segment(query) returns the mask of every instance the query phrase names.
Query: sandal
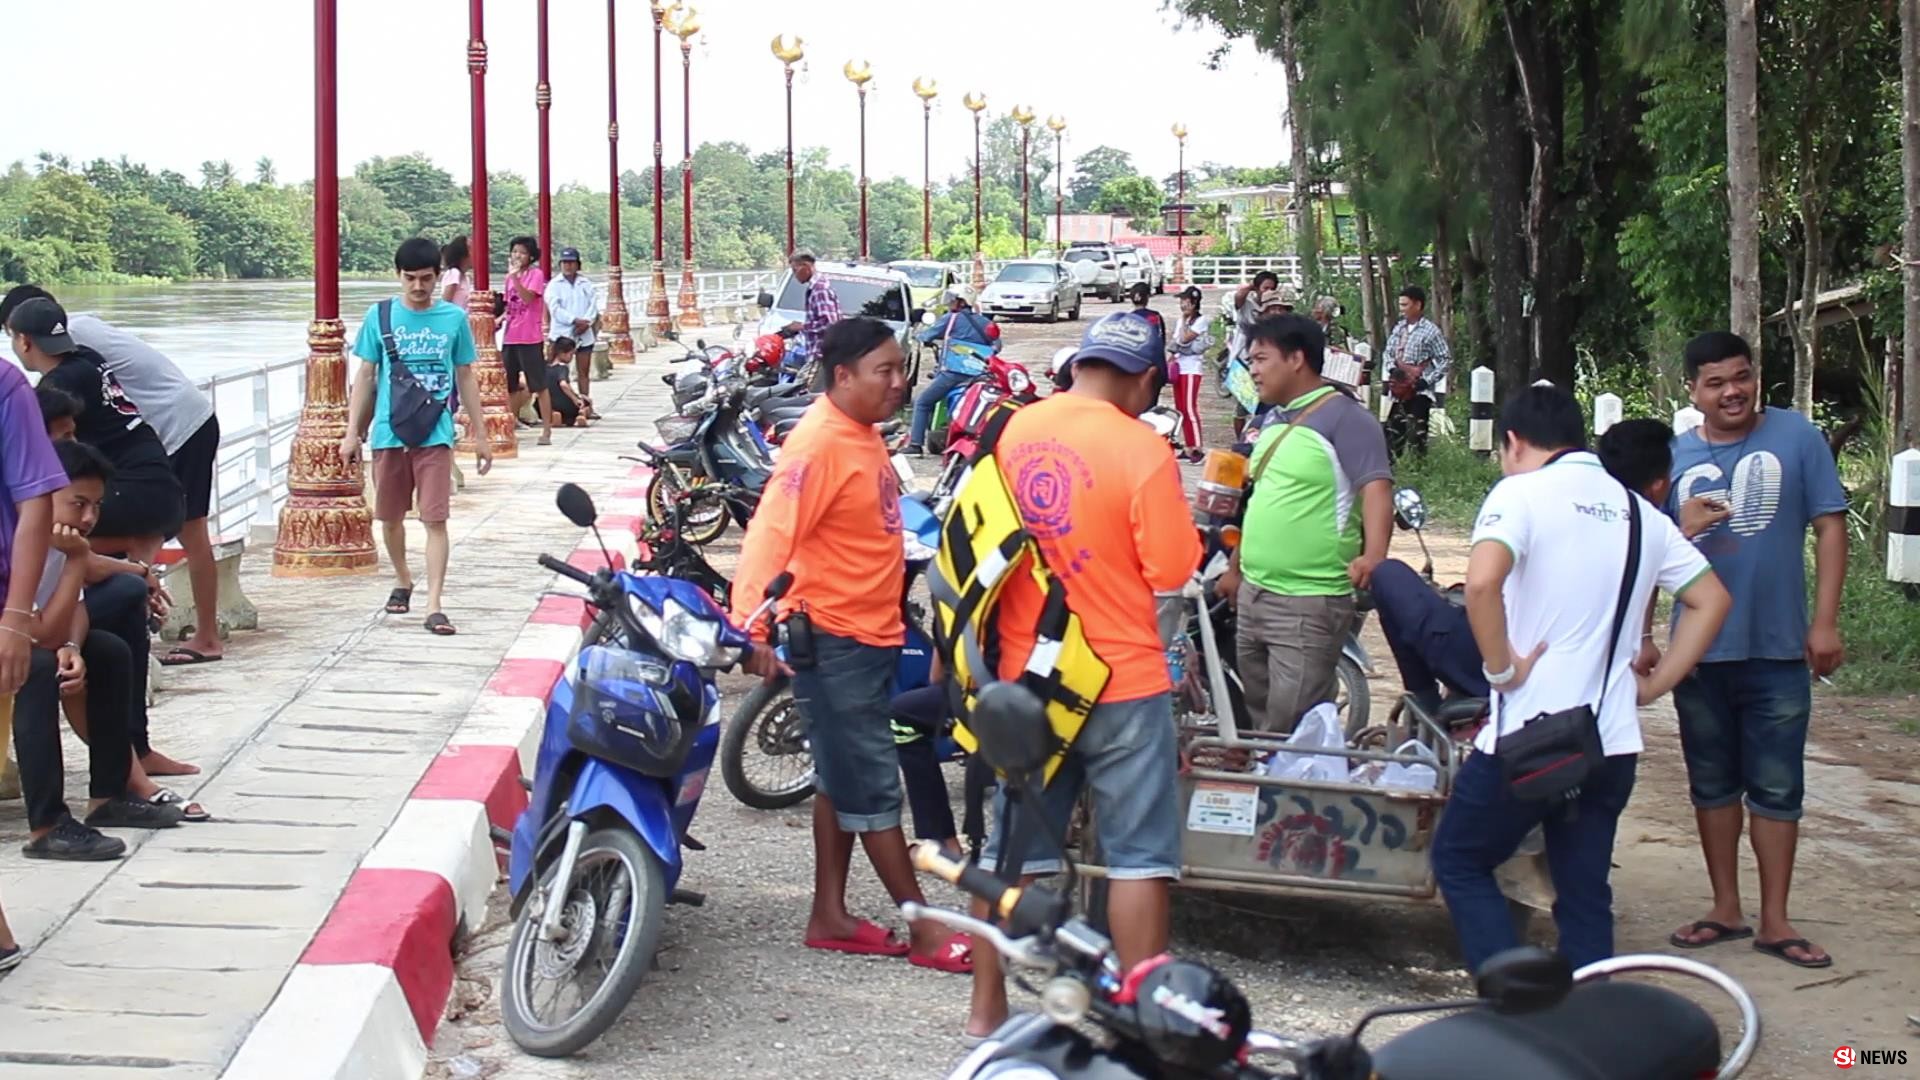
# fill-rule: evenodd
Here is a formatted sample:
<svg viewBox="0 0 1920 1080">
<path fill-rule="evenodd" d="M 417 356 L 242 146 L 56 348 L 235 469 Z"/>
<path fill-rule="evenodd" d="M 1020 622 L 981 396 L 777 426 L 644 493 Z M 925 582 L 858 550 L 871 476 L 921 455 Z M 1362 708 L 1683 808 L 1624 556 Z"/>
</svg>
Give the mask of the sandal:
<svg viewBox="0 0 1920 1080">
<path fill-rule="evenodd" d="M 1831 967 L 1834 959 L 1829 955 L 1816 959 L 1802 959 L 1789 954 L 1790 949 L 1799 949 L 1805 952 L 1811 952 L 1813 947 L 1808 940 L 1800 938 L 1791 938 L 1770 942 L 1753 941 L 1753 950 L 1776 957 L 1798 967 L 1816 969 Z"/>
<path fill-rule="evenodd" d="M 404 614 L 410 611 L 411 586 L 406 588 L 393 588 L 384 608 L 385 612 L 391 614 Z"/>
<path fill-rule="evenodd" d="M 439 636 L 452 636 L 458 632 L 447 616 L 440 612 L 435 612 L 425 617 L 424 626 L 429 632 Z"/>
<path fill-rule="evenodd" d="M 910 952 L 910 945 L 898 939 L 894 932 L 868 920 L 861 920 L 855 932 L 850 937 L 830 939 L 807 939 L 804 943 L 807 948 L 861 955 L 876 955 L 894 957 L 906 955 Z"/>
<path fill-rule="evenodd" d="M 176 792 L 161 787 L 149 801 L 157 805 L 178 807 L 182 815 L 182 821 L 190 823 L 203 823 L 211 820 L 211 815 L 198 802 L 189 802 Z"/>
<path fill-rule="evenodd" d="M 912 965 L 951 974 L 970 974 L 974 971 L 971 953 L 971 935 L 964 933 L 956 933 L 932 955 L 911 954 L 909 960 Z"/>
<path fill-rule="evenodd" d="M 163 667 L 186 666 L 217 662 L 223 659 L 223 655 L 211 655 L 183 646 L 176 646 L 165 654 L 159 657 L 158 661 Z"/>
<path fill-rule="evenodd" d="M 1725 942 L 1753 938 L 1754 932 L 1751 926 L 1730 926 L 1710 920 L 1699 920 L 1671 935 L 1669 941 L 1672 946 L 1683 949 L 1700 949 Z M 1715 936 L 1704 940 L 1690 939 L 1687 935 L 1696 934 L 1702 931 L 1711 931 Z"/>
</svg>

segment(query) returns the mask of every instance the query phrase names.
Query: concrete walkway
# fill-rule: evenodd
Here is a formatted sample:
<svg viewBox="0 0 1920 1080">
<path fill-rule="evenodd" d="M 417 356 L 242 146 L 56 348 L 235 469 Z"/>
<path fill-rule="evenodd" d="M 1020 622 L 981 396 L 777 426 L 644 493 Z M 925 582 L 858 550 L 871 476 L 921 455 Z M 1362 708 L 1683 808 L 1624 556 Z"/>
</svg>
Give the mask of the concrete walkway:
<svg viewBox="0 0 1920 1080">
<path fill-rule="evenodd" d="M 540 552 L 569 553 L 581 535 L 552 505 L 558 484 L 574 480 L 604 500 L 630 472 L 626 455 L 670 404 L 657 374 L 677 351 L 668 345 L 615 372 L 593 395 L 607 420 L 585 431 L 557 431 L 551 448 L 523 433 L 520 454 L 479 479 L 465 457 L 468 488 L 453 501 L 452 563 L 445 607 L 461 633 L 445 639 L 424 632 L 424 532 L 410 526 L 416 612 L 402 617 L 379 613 L 393 582 L 384 555 L 379 575 L 315 581 L 272 579 L 267 548 L 249 549 L 241 573 L 264 629 L 234 636 L 223 663 L 172 671 L 153 712 L 153 740 L 163 751 L 207 770 L 171 786 L 206 805 L 216 821 L 153 833 L 121 832 L 133 850 L 125 860 L 102 864 L 58 864 L 23 859 L 26 825 L 21 802 L 0 803 L 0 901 L 30 957 L 0 983 L 0 1078 L 211 1078 L 219 1074 L 270 1001 L 366 852 L 378 840 L 532 612 L 549 575 L 534 564 Z M 68 733 L 69 798 L 85 795 L 85 749 Z"/>
</svg>

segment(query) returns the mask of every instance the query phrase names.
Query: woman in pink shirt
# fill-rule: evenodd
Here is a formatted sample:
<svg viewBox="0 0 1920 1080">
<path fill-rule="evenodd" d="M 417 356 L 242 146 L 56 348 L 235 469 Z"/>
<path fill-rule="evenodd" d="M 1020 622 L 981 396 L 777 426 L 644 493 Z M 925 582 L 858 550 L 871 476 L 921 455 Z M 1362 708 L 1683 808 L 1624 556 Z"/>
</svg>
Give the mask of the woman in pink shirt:
<svg viewBox="0 0 1920 1080">
<path fill-rule="evenodd" d="M 471 257 L 468 237 L 463 234 L 442 247 L 441 256 L 443 271 L 439 283 L 442 299 L 466 311 L 472 286 Z"/>
<path fill-rule="evenodd" d="M 546 278 L 538 264 L 540 253 L 538 241 L 531 236 L 519 236 L 510 241 L 508 272 L 505 285 L 506 314 L 502 354 L 511 399 L 510 408 L 516 419 L 529 401 L 536 398 L 543 431 L 537 445 L 550 445 L 553 420 L 544 351 L 542 316 Z"/>
</svg>

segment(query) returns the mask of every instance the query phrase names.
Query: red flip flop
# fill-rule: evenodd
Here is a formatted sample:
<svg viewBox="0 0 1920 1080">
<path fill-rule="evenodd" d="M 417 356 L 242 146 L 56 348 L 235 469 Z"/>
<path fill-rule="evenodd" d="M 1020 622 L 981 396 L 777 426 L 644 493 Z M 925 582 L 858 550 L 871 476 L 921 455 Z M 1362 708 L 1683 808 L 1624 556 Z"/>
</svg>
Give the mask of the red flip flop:
<svg viewBox="0 0 1920 1080">
<path fill-rule="evenodd" d="M 898 940 L 894 932 L 867 920 L 861 920 L 854 934 L 849 937 L 830 939 L 808 939 L 803 943 L 809 948 L 859 955 L 876 955 L 894 957 L 907 955 L 911 948 L 906 942 Z"/>
<path fill-rule="evenodd" d="M 972 974 L 971 935 L 964 933 L 956 933 L 931 956 L 912 954 L 909 958 L 912 965 L 952 974 Z"/>
</svg>

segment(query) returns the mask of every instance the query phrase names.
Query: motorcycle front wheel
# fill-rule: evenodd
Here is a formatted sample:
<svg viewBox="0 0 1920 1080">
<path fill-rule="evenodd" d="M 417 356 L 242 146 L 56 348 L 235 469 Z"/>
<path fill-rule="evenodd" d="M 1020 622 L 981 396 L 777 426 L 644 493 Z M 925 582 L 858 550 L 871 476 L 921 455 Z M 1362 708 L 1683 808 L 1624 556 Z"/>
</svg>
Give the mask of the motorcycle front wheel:
<svg viewBox="0 0 1920 1080">
<path fill-rule="evenodd" d="M 804 720 L 794 698 L 790 681 L 784 679 L 771 683 L 760 682 L 747 694 L 726 727 L 719 750 L 722 776 L 729 791 L 743 804 L 757 809 L 776 810 L 791 807 L 811 797 L 814 792 L 814 769 Z"/>
<path fill-rule="evenodd" d="M 608 1029 L 624 1009 L 650 965 L 660 937 L 667 894 L 657 857 L 626 828 L 593 831 L 583 840 L 570 882 L 555 883 L 558 859 L 547 867 L 537 887 L 547 903 L 526 903 L 517 918 L 502 968 L 501 1010 L 505 1028 L 518 1047 L 539 1057 L 565 1057 L 585 1048 Z M 558 941 L 543 938 L 540 927 L 546 904 L 563 903 Z"/>
<path fill-rule="evenodd" d="M 1348 656 L 1342 655 L 1336 666 L 1337 688 L 1336 706 L 1340 713 L 1347 739 L 1351 741 L 1370 724 L 1370 687 L 1366 676 L 1357 663 Z"/>
<path fill-rule="evenodd" d="M 703 546 L 716 540 L 727 530 L 730 515 L 724 499 L 720 497 L 701 497 L 696 494 L 683 520 L 683 535 L 687 541 L 697 546 Z M 696 477 L 689 485 L 683 482 L 677 469 L 670 467 L 655 472 L 648 485 L 647 496 L 649 520 L 655 523 L 664 523 L 672 520 L 673 501 L 687 490 L 698 492 L 704 481 Z"/>
</svg>

